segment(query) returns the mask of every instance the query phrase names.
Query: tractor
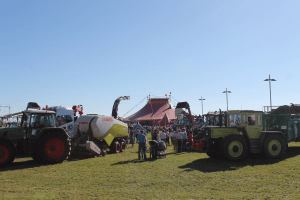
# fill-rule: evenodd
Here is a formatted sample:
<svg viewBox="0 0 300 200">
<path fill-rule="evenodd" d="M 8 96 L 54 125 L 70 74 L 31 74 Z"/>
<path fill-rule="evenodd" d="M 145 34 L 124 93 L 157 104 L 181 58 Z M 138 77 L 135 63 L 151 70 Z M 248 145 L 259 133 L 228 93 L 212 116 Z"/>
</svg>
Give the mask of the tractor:
<svg viewBox="0 0 300 200">
<path fill-rule="evenodd" d="M 69 136 L 63 128 L 56 127 L 55 112 L 45 110 L 41 110 L 38 104 L 34 102 L 29 102 L 26 110 L 22 112 L 22 118 L 20 127 L 6 128 L 0 129 L 0 167 L 10 165 L 14 160 L 16 156 L 31 156 L 34 160 L 46 163 L 59 163 L 64 161 L 70 154 L 71 147 L 70 140 Z"/>
<path fill-rule="evenodd" d="M 263 153 L 268 158 L 279 158 L 284 154 L 289 142 L 295 141 L 299 141 L 298 131 L 300 122 L 299 115 L 293 115 L 288 112 L 280 114 L 273 114 L 269 112 L 246 110 L 228 111 L 228 127 L 218 127 L 214 126 L 210 127 L 203 127 L 204 134 L 203 143 L 203 151 L 204 149 L 209 157 L 222 157 L 232 161 L 242 160 L 249 153 Z"/>
</svg>

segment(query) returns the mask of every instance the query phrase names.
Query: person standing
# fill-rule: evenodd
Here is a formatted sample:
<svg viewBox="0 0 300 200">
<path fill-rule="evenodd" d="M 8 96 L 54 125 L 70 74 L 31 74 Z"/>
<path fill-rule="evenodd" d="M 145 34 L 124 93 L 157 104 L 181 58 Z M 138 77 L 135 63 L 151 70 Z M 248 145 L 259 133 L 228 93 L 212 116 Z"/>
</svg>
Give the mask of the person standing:
<svg viewBox="0 0 300 200">
<path fill-rule="evenodd" d="M 160 139 L 165 142 L 166 142 L 166 135 L 165 130 L 161 130 L 163 131 L 160 133 Z"/>
<path fill-rule="evenodd" d="M 172 128 L 169 133 L 169 136 L 171 140 L 171 144 L 174 145 L 174 140 L 173 142 L 174 138 L 173 140 L 174 134 L 174 132 Z"/>
<path fill-rule="evenodd" d="M 183 134 L 182 130 L 178 132 L 176 136 L 178 145 L 178 153 L 182 153 L 182 144 Z"/>
<path fill-rule="evenodd" d="M 138 127 L 135 129 L 135 135 L 136 139 L 137 137 L 140 133 L 140 131 Z"/>
<path fill-rule="evenodd" d="M 189 135 L 188 136 L 189 145 L 190 149 L 189 151 L 192 152 L 193 148 L 193 131 L 190 131 Z"/>
<path fill-rule="evenodd" d="M 177 136 L 178 132 L 175 128 L 175 130 L 173 134 L 174 149 L 174 151 L 178 151 L 178 143 Z"/>
<path fill-rule="evenodd" d="M 140 158 L 140 153 L 141 151 L 144 156 L 145 161 L 147 159 L 146 154 L 146 144 L 147 140 L 146 135 L 145 136 L 143 129 L 140 134 L 137 136 L 137 140 L 139 145 L 138 151 L 139 155 L 139 160 Z"/>
<path fill-rule="evenodd" d="M 135 136 L 133 128 L 134 129 L 133 127 L 130 127 L 129 135 L 130 141 L 130 145 L 131 143 L 133 148 L 134 147 L 135 141 Z"/>
<path fill-rule="evenodd" d="M 170 145 L 169 140 L 169 130 L 168 127 L 165 131 L 166 135 L 166 147 L 168 143 L 169 146 Z"/>
<path fill-rule="evenodd" d="M 182 142 L 183 140 L 182 144 L 182 147 L 183 151 L 186 151 L 187 135 L 187 133 L 185 128 L 184 127 L 182 131 L 183 135 Z"/>
</svg>

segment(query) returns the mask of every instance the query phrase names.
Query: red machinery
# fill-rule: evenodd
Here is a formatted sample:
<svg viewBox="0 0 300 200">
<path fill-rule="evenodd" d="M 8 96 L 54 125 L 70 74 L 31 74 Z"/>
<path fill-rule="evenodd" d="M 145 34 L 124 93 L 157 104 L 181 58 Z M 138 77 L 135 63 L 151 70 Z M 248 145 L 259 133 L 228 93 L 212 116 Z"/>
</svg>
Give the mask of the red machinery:
<svg viewBox="0 0 300 200">
<path fill-rule="evenodd" d="M 83 106 L 81 105 L 77 105 L 79 106 L 74 105 L 72 108 L 74 113 L 74 116 L 76 116 L 76 112 L 78 112 L 80 116 L 83 114 Z"/>
</svg>

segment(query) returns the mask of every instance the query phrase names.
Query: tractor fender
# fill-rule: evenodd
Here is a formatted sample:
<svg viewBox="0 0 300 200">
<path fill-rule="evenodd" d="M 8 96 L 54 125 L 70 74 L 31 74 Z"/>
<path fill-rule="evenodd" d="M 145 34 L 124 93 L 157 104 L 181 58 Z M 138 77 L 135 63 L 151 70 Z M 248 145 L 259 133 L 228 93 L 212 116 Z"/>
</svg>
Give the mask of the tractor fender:
<svg viewBox="0 0 300 200">
<path fill-rule="evenodd" d="M 264 139 L 267 138 L 265 137 L 271 134 L 276 134 L 281 136 L 284 141 L 286 141 L 286 137 L 284 135 L 282 131 L 262 131 L 260 135 L 259 139 L 258 143 L 259 141 L 259 147 L 260 151 L 262 151 Z"/>
<path fill-rule="evenodd" d="M 37 138 L 37 140 L 38 140 L 43 137 L 43 136 L 47 134 L 51 134 L 51 132 L 59 132 L 65 134 L 69 139 L 70 137 L 65 130 L 65 129 L 58 127 L 51 127 L 49 128 L 43 128 Z"/>
</svg>

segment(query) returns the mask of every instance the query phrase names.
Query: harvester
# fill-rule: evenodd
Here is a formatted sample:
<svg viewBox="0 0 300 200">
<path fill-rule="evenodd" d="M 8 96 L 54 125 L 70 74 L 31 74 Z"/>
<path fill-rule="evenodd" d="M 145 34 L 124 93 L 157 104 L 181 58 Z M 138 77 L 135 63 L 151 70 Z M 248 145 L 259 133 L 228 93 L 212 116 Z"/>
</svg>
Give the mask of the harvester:
<svg viewBox="0 0 300 200">
<path fill-rule="evenodd" d="M 209 127 L 203 127 L 204 135 L 203 142 L 203 151 L 204 149 L 209 157 L 222 157 L 232 161 L 242 160 L 249 153 L 263 153 L 268 158 L 279 158 L 284 154 L 289 142 L 299 141 L 299 133 L 298 133 L 300 122 L 300 117 L 299 113 L 292 114 L 290 111 L 294 106 L 286 106 L 284 111 L 279 114 L 275 112 L 269 112 L 246 110 L 236 110 L 228 112 L 228 127 L 219 127 L 215 126 Z"/>
</svg>

